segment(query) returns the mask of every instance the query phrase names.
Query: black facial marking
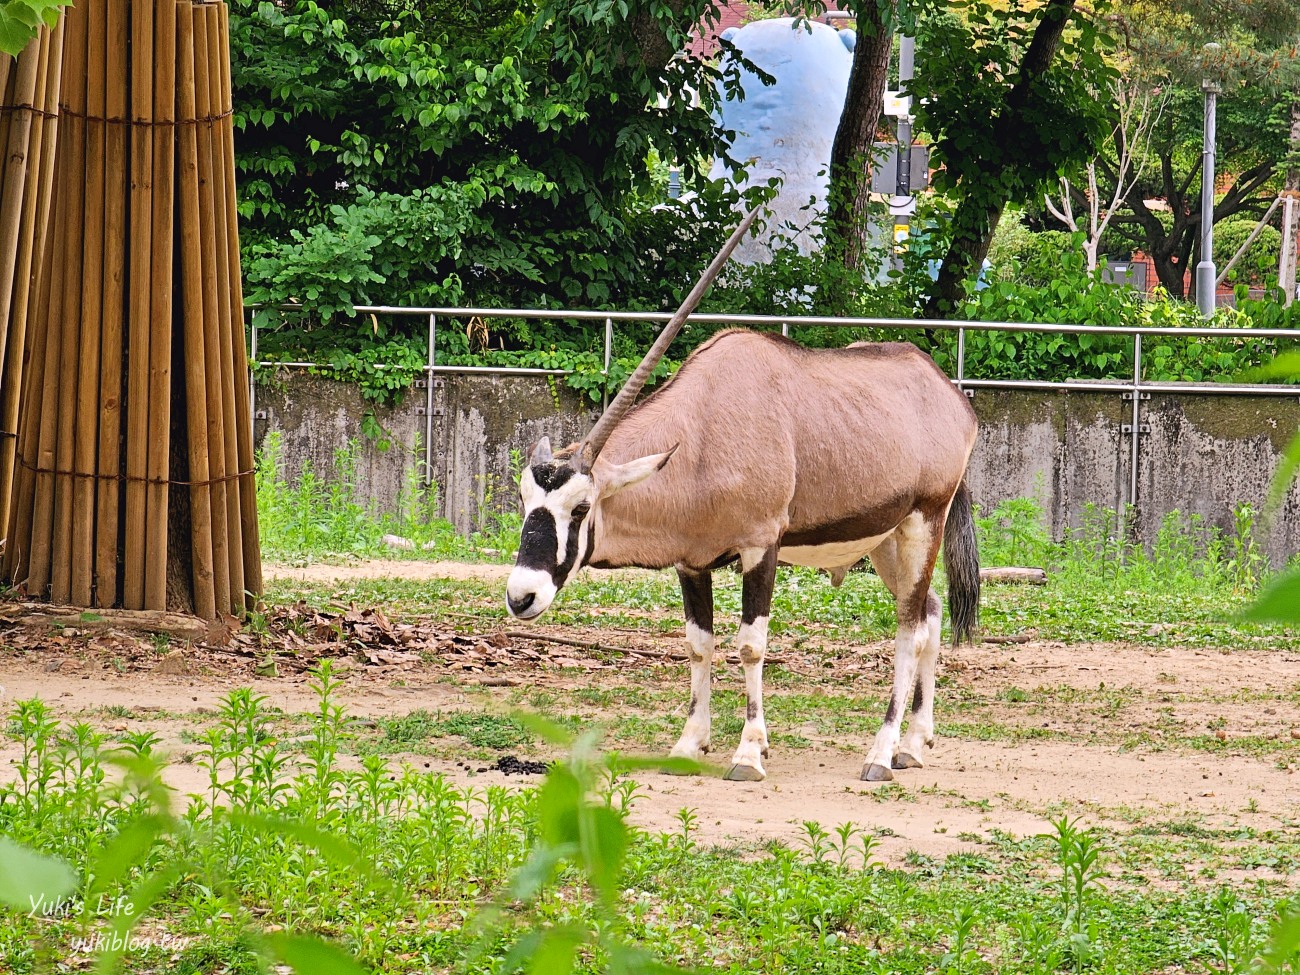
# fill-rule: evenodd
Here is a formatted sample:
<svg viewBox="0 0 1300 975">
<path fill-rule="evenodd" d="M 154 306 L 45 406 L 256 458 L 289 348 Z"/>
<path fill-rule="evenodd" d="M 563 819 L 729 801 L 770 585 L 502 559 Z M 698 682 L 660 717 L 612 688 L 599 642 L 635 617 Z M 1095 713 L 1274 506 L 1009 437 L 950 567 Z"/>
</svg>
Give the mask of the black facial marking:
<svg viewBox="0 0 1300 975">
<path fill-rule="evenodd" d="M 562 585 L 572 569 L 578 556 L 579 531 L 590 509 L 587 504 L 580 504 L 574 510 L 569 520 L 565 558 L 563 562 L 556 564 L 551 573 L 554 582 L 558 589 Z M 552 558 L 554 562 L 554 549 Z"/>
<path fill-rule="evenodd" d="M 555 569 L 558 541 L 555 520 L 551 512 L 543 508 L 536 508 L 526 517 L 521 533 L 521 540 L 517 562 L 519 566 L 551 572 Z"/>
<path fill-rule="evenodd" d="M 530 469 L 535 483 L 542 489 L 548 492 L 557 489 L 567 482 L 575 473 L 574 469 L 565 462 L 551 462 L 547 463 L 532 465 Z"/>
</svg>

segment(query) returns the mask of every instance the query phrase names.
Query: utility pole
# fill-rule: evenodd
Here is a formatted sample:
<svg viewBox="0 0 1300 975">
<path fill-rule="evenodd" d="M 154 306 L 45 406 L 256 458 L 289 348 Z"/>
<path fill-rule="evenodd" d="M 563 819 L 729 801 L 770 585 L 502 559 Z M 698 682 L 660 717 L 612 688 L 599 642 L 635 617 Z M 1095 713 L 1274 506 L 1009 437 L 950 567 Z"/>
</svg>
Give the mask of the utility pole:
<svg viewBox="0 0 1300 975">
<path fill-rule="evenodd" d="M 893 236 L 895 247 L 894 266 L 901 269 L 901 254 L 910 232 L 910 220 L 915 210 L 915 201 L 912 195 L 911 180 L 912 130 L 911 98 L 910 85 L 914 77 L 915 38 L 903 35 L 900 39 L 899 58 L 899 91 L 902 108 L 898 116 L 897 127 L 897 166 L 895 194 L 890 203 L 890 212 L 893 219 Z"/>
<path fill-rule="evenodd" d="M 1216 308 L 1216 283 L 1217 274 L 1213 258 L 1213 213 L 1215 178 L 1216 104 L 1220 87 L 1217 81 L 1209 77 L 1208 64 L 1203 61 L 1204 113 L 1200 260 L 1196 268 L 1195 285 L 1198 308 L 1203 317 L 1212 319 Z M 1208 58 L 1219 52 L 1220 45 L 1212 42 L 1205 45 L 1203 49 Z"/>
</svg>

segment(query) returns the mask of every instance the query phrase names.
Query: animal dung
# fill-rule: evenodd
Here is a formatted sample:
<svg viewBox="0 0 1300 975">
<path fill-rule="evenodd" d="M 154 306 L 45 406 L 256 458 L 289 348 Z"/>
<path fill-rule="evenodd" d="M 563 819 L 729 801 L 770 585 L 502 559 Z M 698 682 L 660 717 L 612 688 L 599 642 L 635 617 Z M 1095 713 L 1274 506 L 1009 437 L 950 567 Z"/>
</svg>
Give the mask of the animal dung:
<svg viewBox="0 0 1300 975">
<path fill-rule="evenodd" d="M 228 11 L 226 3 L 189 0 L 81 0 L 1 73 L 11 111 L 0 114 L 9 133 L 22 117 L 42 121 L 38 175 L 31 192 L 33 209 L 29 295 L 22 329 L 10 314 L 1 405 L 15 400 L 17 424 L 0 426 L 0 485 L 7 540 L 2 575 L 37 597 L 79 606 L 189 611 L 208 620 L 240 612 L 257 600 L 262 587 L 236 212 Z M 0 273 L 10 241 L 4 217 L 12 205 L 6 177 L 0 207 Z M 24 59 L 36 48 L 36 85 L 28 84 Z M 7 369 L 14 347 L 22 349 L 22 369 Z"/>
</svg>

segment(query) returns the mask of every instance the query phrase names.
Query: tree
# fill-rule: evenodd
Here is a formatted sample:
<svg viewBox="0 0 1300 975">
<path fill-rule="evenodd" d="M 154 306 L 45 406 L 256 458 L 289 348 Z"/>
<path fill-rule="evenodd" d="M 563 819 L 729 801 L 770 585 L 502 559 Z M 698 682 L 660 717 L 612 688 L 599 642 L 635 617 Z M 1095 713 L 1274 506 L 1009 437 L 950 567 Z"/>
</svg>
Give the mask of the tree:
<svg viewBox="0 0 1300 975">
<path fill-rule="evenodd" d="M 1292 107 L 1300 82 L 1296 43 L 1300 38 L 1300 9 L 1286 0 L 1256 0 L 1225 3 L 1208 0 L 1137 0 L 1117 8 L 1113 21 L 1121 69 L 1130 82 L 1168 92 L 1168 107 L 1152 130 L 1146 172 L 1112 224 L 1116 234 L 1149 253 L 1161 284 L 1174 296 L 1184 296 L 1186 270 L 1198 262 L 1202 220 L 1200 193 L 1202 107 L 1201 78 L 1209 77 L 1220 82 L 1217 167 L 1228 185 L 1215 200 L 1214 219 L 1261 215 L 1276 194 L 1278 175 L 1287 155 Z M 1146 201 L 1162 199 L 1169 209 L 1160 212 Z M 1218 52 L 1207 54 L 1203 47 L 1210 40 L 1220 45 Z M 1111 165 L 1119 154 L 1119 146 L 1112 147 Z"/>
<path fill-rule="evenodd" d="M 942 164 L 933 186 L 958 200 L 950 228 L 951 240 L 923 313 L 934 318 L 951 312 L 964 295 L 965 281 L 979 268 L 1005 205 L 1037 200 L 1047 185 L 1092 156 L 1110 127 L 1109 107 L 1092 94 L 1105 88 L 1113 73 L 1101 57 L 1107 43 L 1093 16 L 1071 0 L 1050 0 L 1031 8 L 995 5 L 987 0 L 953 0 L 948 11 L 920 19 L 916 89 L 929 95 L 918 107 L 918 123 L 933 139 L 932 159 Z"/>
<path fill-rule="evenodd" d="M 1060 177 L 1060 198 L 1045 193 L 1045 204 L 1050 214 L 1068 227 L 1070 231 L 1084 233 L 1083 245 L 1087 270 L 1092 272 L 1097 267 L 1100 242 L 1111 221 L 1140 181 L 1149 158 L 1148 145 L 1152 128 L 1162 114 L 1166 97 L 1132 82 L 1115 81 L 1110 90 L 1118 109 L 1118 119 L 1112 132 L 1115 154 L 1113 163 L 1101 156 L 1089 160 L 1085 168 L 1087 189 L 1081 190 L 1065 176 Z M 1074 212 L 1075 203 L 1085 208 L 1086 222 L 1082 232 Z M 1104 172 L 1110 187 L 1103 192 L 1099 184 L 1099 169 Z"/>
<path fill-rule="evenodd" d="M 860 269 L 865 253 L 867 216 L 871 184 L 870 164 L 883 108 L 883 99 L 894 32 L 899 13 L 897 0 L 859 0 L 856 24 L 858 36 L 844 106 L 833 143 L 829 170 L 830 180 L 825 239 L 846 267 Z"/>
<path fill-rule="evenodd" d="M 648 251 L 668 264 L 698 265 L 697 239 L 708 249 L 710 228 L 682 234 L 683 212 L 651 210 L 662 199 L 656 158 L 691 160 L 712 155 L 717 137 L 708 106 L 690 95 L 711 92 L 721 70 L 698 60 L 674 58 L 692 24 L 713 9 L 709 0 L 582 5 L 520 0 L 491 0 L 470 10 L 449 0 L 371 0 L 360 15 L 343 0 L 278 4 L 234 0 L 235 91 L 248 265 L 256 298 L 316 300 L 332 288 L 325 314 L 369 297 L 394 301 L 605 305 L 634 296 L 657 306 L 671 299 L 643 272 Z M 719 224 L 726 207 L 704 185 L 704 171 L 688 166 L 683 176 Z M 318 281 L 325 266 L 344 272 L 347 280 Z"/>
</svg>

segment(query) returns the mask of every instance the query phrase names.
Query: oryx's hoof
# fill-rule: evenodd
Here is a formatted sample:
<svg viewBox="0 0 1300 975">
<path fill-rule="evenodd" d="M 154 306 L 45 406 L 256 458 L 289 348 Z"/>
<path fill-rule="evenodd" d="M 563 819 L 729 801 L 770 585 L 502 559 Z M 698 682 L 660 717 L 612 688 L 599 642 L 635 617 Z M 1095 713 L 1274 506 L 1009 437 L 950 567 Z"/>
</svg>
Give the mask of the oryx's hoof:
<svg viewBox="0 0 1300 975">
<path fill-rule="evenodd" d="M 892 758 L 892 769 L 905 769 L 922 768 L 924 763 L 907 752 L 899 752 Z"/>
<path fill-rule="evenodd" d="M 764 780 L 766 776 L 765 770 L 750 765 L 737 763 L 730 766 L 724 777 L 726 780 L 755 782 Z"/>
<path fill-rule="evenodd" d="M 893 775 L 889 768 L 879 764 L 873 763 L 864 767 L 861 776 L 862 781 L 877 782 L 885 782 L 893 780 Z"/>
</svg>

